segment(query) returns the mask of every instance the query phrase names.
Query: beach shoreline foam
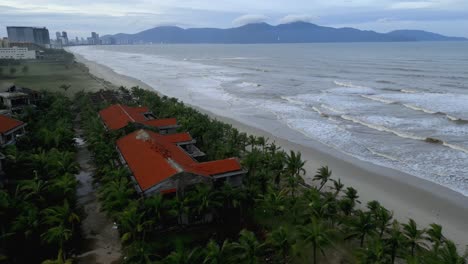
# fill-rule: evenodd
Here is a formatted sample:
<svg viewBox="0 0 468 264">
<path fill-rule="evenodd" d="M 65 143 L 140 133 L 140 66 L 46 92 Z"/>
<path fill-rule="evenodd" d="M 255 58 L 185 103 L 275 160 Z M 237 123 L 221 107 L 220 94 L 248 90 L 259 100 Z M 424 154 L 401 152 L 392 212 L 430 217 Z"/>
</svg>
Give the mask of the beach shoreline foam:
<svg viewBox="0 0 468 264">
<path fill-rule="evenodd" d="M 468 197 L 444 187 L 423 179 L 392 169 L 376 165 L 351 157 L 318 142 L 313 142 L 313 147 L 301 145 L 273 135 L 268 132 L 245 124 L 231 118 L 220 116 L 196 106 L 190 105 L 196 109 L 216 119 L 232 125 L 240 131 L 270 139 L 287 151 L 291 150 L 300 151 L 304 160 L 307 160 L 306 167 L 307 173 L 305 180 L 310 183 L 316 169 L 326 164 L 333 170 L 333 178 L 340 178 L 346 186 L 351 186 L 357 189 L 363 205 L 368 201 L 377 200 L 384 206 L 394 212 L 395 217 L 404 223 L 410 218 L 416 219 L 417 223 L 425 227 L 432 223 L 441 224 L 447 237 L 455 242 L 462 251 L 468 243 Z M 152 87 L 138 79 L 116 73 L 108 67 L 86 59 L 75 53 L 76 60 L 87 66 L 91 74 L 107 81 L 117 86 L 124 86 L 129 87 L 136 86 L 153 91 L 160 94 L 156 87 Z"/>
</svg>

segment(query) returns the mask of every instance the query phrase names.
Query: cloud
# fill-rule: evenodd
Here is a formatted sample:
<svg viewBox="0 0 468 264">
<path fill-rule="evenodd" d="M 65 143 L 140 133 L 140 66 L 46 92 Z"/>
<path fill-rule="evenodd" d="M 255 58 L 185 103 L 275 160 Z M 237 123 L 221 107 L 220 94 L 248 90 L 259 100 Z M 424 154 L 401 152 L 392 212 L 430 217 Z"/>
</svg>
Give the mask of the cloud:
<svg viewBox="0 0 468 264">
<path fill-rule="evenodd" d="M 399 2 L 391 5 L 391 8 L 394 9 L 424 9 L 432 7 L 436 5 L 436 3 L 432 1 L 412 1 L 408 2 Z"/>
<path fill-rule="evenodd" d="M 232 24 L 236 26 L 242 26 L 248 24 L 265 22 L 268 18 L 267 16 L 259 14 L 248 14 L 238 17 L 232 21 Z"/>
<path fill-rule="evenodd" d="M 317 19 L 317 17 L 305 14 L 290 14 L 285 16 L 279 20 L 279 24 L 286 24 L 296 22 L 310 22 L 315 19 Z"/>
</svg>

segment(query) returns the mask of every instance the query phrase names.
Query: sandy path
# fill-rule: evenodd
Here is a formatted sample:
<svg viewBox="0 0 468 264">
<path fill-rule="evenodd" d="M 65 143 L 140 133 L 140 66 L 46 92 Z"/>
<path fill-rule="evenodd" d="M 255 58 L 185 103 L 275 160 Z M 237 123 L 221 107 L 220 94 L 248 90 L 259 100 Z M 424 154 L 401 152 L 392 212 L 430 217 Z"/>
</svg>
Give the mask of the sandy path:
<svg viewBox="0 0 468 264">
<path fill-rule="evenodd" d="M 77 190 L 78 202 L 84 209 L 85 216 L 82 222 L 83 245 L 81 254 L 77 257 L 78 263 L 89 264 L 95 263 L 100 264 L 121 263 L 121 250 L 120 237 L 118 231 L 114 226 L 113 222 L 107 217 L 105 213 L 100 211 L 100 203 L 98 200 L 96 190 L 93 185 L 93 172 L 94 168 L 91 159 L 91 154 L 88 150 L 85 141 L 78 145 L 77 160 L 81 169 L 79 173 L 75 176 L 79 182 Z M 80 128 L 80 118 L 79 113 L 75 123 L 75 132 L 79 142 L 82 140 L 82 132 Z"/>
</svg>

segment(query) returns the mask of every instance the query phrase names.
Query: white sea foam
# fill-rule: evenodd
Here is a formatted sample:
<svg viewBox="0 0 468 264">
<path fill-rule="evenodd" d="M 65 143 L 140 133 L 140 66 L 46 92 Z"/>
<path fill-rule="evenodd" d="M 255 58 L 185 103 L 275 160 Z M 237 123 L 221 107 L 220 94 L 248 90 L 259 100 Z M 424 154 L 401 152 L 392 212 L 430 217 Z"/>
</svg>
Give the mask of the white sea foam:
<svg viewBox="0 0 468 264">
<path fill-rule="evenodd" d="M 414 94 L 383 94 L 376 96 L 370 96 L 373 100 L 391 101 L 395 101 L 400 103 L 404 106 L 418 111 L 422 111 L 431 114 L 442 113 L 452 120 L 468 120 L 468 95 L 464 94 L 454 94 L 432 93 L 416 93 Z"/>
<path fill-rule="evenodd" d="M 122 47 L 126 52 L 111 51 L 120 47 L 113 47 L 109 50 L 105 47 L 79 47 L 73 48 L 87 59 L 96 61 L 113 69 L 115 72 L 141 80 L 164 94 L 177 97 L 189 103 L 238 120 L 249 120 L 249 116 L 269 114 L 264 124 L 252 124 L 275 133 L 275 128 L 281 124 L 301 133 L 306 137 L 319 141 L 342 152 L 362 160 L 401 170 L 419 177 L 427 179 L 468 195 L 468 188 L 466 162 L 468 155 L 467 128 L 458 122 L 449 122 L 463 120 L 468 113 L 468 95 L 435 94 L 425 93 L 402 89 L 396 84 L 405 82 L 399 79 L 384 89 L 365 87 L 348 82 L 336 81 L 330 84 L 330 78 L 345 79 L 345 76 L 331 77 L 334 71 L 321 71 L 317 68 L 317 73 L 312 75 L 307 71 L 294 70 L 294 79 L 301 83 L 301 87 L 294 87 L 289 83 L 283 82 L 288 66 L 277 63 L 274 69 L 265 65 L 257 64 L 235 54 L 229 54 L 230 47 L 219 57 L 210 54 L 209 65 L 203 64 L 207 59 L 195 54 L 186 55 L 188 59 L 153 54 L 132 53 L 132 48 Z M 427 137 L 442 140 L 433 144 L 426 142 Z M 262 87 L 249 80 L 261 80 Z M 447 114 L 447 119 L 440 118 L 440 112 Z M 272 126 L 265 124 L 271 118 Z M 266 71 L 257 71 L 264 66 Z M 420 114 L 424 111 L 430 115 Z M 391 88 L 393 92 L 385 91 Z"/>
<path fill-rule="evenodd" d="M 356 85 L 350 82 L 334 81 L 333 82 L 334 84 L 338 86 L 346 87 L 351 88 L 369 88 L 367 87 Z"/>
</svg>

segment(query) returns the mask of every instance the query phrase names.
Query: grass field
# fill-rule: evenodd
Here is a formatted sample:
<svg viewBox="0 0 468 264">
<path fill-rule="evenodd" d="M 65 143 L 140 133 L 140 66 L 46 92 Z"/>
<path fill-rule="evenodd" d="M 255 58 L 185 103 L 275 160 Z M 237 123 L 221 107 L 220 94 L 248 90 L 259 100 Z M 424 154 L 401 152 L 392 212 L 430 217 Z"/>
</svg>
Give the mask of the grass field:
<svg viewBox="0 0 468 264">
<path fill-rule="evenodd" d="M 10 66 L 0 65 L 2 69 L 0 77 L 0 88 L 10 85 L 15 84 L 19 86 L 25 87 L 37 90 L 60 91 L 66 93 L 66 95 L 71 96 L 78 92 L 83 90 L 88 91 L 95 91 L 107 88 L 113 88 L 112 85 L 89 74 L 88 70 L 84 65 L 77 63 L 73 63 L 69 64 L 64 61 L 58 60 L 36 60 L 22 62 L 18 65 Z M 66 91 L 59 87 L 63 85 L 70 85 L 70 88 Z M 16 74 L 10 74 L 10 67 L 16 68 Z M 22 70 L 25 65 L 28 69 L 27 72 L 23 72 Z"/>
</svg>

